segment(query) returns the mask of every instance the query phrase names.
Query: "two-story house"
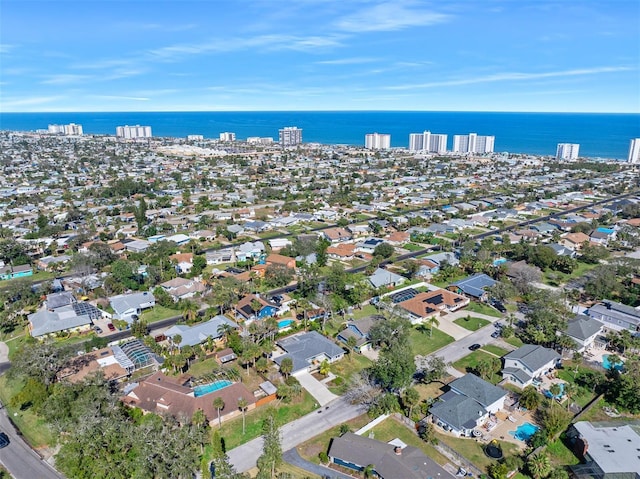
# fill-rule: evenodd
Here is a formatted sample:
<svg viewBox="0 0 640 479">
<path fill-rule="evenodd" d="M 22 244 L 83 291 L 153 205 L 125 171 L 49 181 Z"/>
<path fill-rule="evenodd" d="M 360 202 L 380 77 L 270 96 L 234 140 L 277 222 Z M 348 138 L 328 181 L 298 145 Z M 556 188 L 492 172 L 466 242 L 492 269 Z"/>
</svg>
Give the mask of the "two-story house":
<svg viewBox="0 0 640 479">
<path fill-rule="evenodd" d="M 561 358 L 560 354 L 553 350 L 542 346 L 526 344 L 520 348 L 505 355 L 502 358 L 504 362 L 502 372 L 503 377 L 511 383 L 521 388 L 531 384 L 533 379 L 541 376 L 556 367 Z"/>
</svg>

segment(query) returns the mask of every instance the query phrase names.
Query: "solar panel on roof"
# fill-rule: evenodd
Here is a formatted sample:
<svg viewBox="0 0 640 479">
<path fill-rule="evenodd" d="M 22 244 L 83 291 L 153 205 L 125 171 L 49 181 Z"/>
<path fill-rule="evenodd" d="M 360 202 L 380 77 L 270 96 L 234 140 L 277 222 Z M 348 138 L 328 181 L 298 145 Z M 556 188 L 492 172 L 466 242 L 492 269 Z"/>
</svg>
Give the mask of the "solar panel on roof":
<svg viewBox="0 0 640 479">
<path fill-rule="evenodd" d="M 102 312 L 97 308 L 89 303 L 83 302 L 78 302 L 73 304 L 73 309 L 77 315 L 88 315 L 91 320 L 98 319 L 102 316 Z"/>
</svg>

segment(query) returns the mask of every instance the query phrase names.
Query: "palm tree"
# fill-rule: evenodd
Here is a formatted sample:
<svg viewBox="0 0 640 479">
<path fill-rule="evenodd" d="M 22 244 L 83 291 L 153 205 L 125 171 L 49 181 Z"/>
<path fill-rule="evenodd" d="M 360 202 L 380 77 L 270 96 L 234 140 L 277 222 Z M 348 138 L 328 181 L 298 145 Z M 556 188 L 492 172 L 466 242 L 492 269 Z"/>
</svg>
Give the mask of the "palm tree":
<svg viewBox="0 0 640 479">
<path fill-rule="evenodd" d="M 230 324 L 225 322 L 226 323 L 223 323 L 218 327 L 217 332 L 225 343 L 225 345 L 227 341 L 229 336 L 234 329 Z"/>
<path fill-rule="evenodd" d="M 349 350 L 349 353 L 350 361 L 353 361 L 353 357 L 355 350 L 357 342 L 356 338 L 353 336 L 349 336 L 347 339 L 347 343 L 346 343 Z"/>
<path fill-rule="evenodd" d="M 576 379 L 578 373 L 579 367 L 582 363 L 584 359 L 581 353 L 575 351 L 572 358 L 575 364 L 574 371 L 574 379 Z"/>
<path fill-rule="evenodd" d="M 255 317 L 258 318 L 258 314 L 262 308 L 262 303 L 257 299 L 252 299 L 250 303 L 250 306 L 253 312 Z"/>
<path fill-rule="evenodd" d="M 577 389 L 575 385 L 572 383 L 565 383 L 564 386 L 564 391 L 563 391 L 566 397 L 567 407 L 567 411 L 569 411 L 570 404 L 571 402 L 571 398 L 577 393 Z"/>
<path fill-rule="evenodd" d="M 547 476 L 552 470 L 551 465 L 549 458 L 545 453 L 542 452 L 537 454 L 530 456 L 527 461 L 527 466 L 531 474 L 534 479 L 541 479 Z"/>
<path fill-rule="evenodd" d="M 172 345 L 179 349 L 180 349 L 180 346 L 179 346 L 182 341 L 182 336 L 179 334 L 175 334 L 171 339 L 171 341 Z"/>
<path fill-rule="evenodd" d="M 280 367 L 280 371 L 285 377 L 286 378 L 292 372 L 293 366 L 293 362 L 291 358 L 287 357 L 285 357 L 281 362 Z"/>
<path fill-rule="evenodd" d="M 219 427 L 221 427 L 221 411 L 225 406 L 224 400 L 220 397 L 219 396 L 213 399 L 213 407 L 217 409 L 218 415 Z"/>
<path fill-rule="evenodd" d="M 326 376 L 329 374 L 330 370 L 330 364 L 328 360 L 326 359 L 322 361 L 322 362 L 319 369 L 320 374 Z"/>
<path fill-rule="evenodd" d="M 197 311 L 198 309 L 197 304 L 191 301 L 186 301 L 183 307 L 182 314 L 183 319 L 188 323 L 191 323 L 195 321 L 197 317 Z"/>
<path fill-rule="evenodd" d="M 374 476 L 375 472 L 374 473 L 375 465 L 371 464 L 369 464 L 363 469 L 363 473 L 364 477 L 368 479 Z"/>
<path fill-rule="evenodd" d="M 427 319 L 427 324 L 429 324 L 430 328 L 430 337 L 432 337 L 432 335 L 433 327 L 436 326 L 436 327 L 440 325 L 440 322 L 436 316 L 432 316 L 428 318 Z"/>
<path fill-rule="evenodd" d="M 562 392 L 562 387 L 557 383 L 553 383 L 549 388 L 549 393 L 552 395 L 551 400 L 552 405 L 555 401 L 553 399 L 559 397 L 559 396 Z"/>
<path fill-rule="evenodd" d="M 409 409 L 408 417 L 411 418 L 412 414 L 412 410 L 415 405 L 419 402 L 420 396 L 417 390 L 413 388 L 407 388 L 402 395 L 402 403 Z"/>
<path fill-rule="evenodd" d="M 243 421 L 242 426 L 242 433 L 244 436 L 245 432 L 245 415 L 248 404 L 247 400 L 242 397 L 239 397 L 237 403 L 238 408 L 241 410 L 242 414 Z"/>
</svg>

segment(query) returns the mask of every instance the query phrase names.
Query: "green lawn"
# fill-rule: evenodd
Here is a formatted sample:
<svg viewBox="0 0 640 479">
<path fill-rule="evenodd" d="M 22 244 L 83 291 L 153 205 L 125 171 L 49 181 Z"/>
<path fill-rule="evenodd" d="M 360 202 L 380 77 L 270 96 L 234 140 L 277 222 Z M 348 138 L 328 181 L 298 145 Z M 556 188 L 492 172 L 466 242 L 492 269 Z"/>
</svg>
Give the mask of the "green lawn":
<svg viewBox="0 0 640 479">
<path fill-rule="evenodd" d="M 481 349 L 489 352 L 494 354 L 499 357 L 501 357 L 508 353 L 509 351 L 507 350 L 491 344 L 486 344 L 488 345 L 484 345 Z"/>
<path fill-rule="evenodd" d="M 543 283 L 548 284 L 553 286 L 557 286 L 565 283 L 570 280 L 583 276 L 587 272 L 595 268 L 599 264 L 589 264 L 578 261 L 578 265 L 574 271 L 570 274 L 567 274 L 555 271 L 546 271 L 543 276 Z"/>
<path fill-rule="evenodd" d="M 468 330 L 472 331 L 476 331 L 490 323 L 490 321 L 484 319 L 471 316 L 467 316 L 467 317 L 454 320 L 454 323 Z"/>
<path fill-rule="evenodd" d="M 385 442 L 398 438 L 406 444 L 419 448 L 429 457 L 439 464 L 443 465 L 450 461 L 440 453 L 431 445 L 424 442 L 406 426 L 395 419 L 390 417 L 372 429 L 374 437 L 374 439 Z"/>
<path fill-rule="evenodd" d="M 462 372 L 472 372 L 481 360 L 490 361 L 497 358 L 481 350 L 476 350 L 452 364 L 457 369 Z M 494 372 L 487 380 L 493 384 L 497 384 L 503 378 L 498 374 Z"/>
<path fill-rule="evenodd" d="M 466 308 L 466 310 L 473 312 L 495 317 L 499 318 L 503 317 L 501 313 L 487 305 L 471 301 L 469 305 Z"/>
<path fill-rule="evenodd" d="M 246 414 L 246 426 L 244 436 L 242 433 L 242 417 L 240 416 L 222 424 L 221 435 L 224 439 L 227 450 L 230 450 L 255 438 L 262 434 L 262 424 L 267 414 L 270 404 L 256 409 Z M 284 425 L 307 414 L 315 409 L 316 401 L 306 390 L 303 390 L 303 398 L 297 402 L 289 404 L 279 403 L 277 400 L 272 403 L 275 408 L 277 421 L 279 425 Z"/>
<path fill-rule="evenodd" d="M 192 363 L 189 369 L 189 373 L 193 376 L 198 377 L 215 370 L 219 370 L 220 366 L 218 362 L 215 358 L 210 358 L 203 361 L 198 361 Z"/>
<path fill-rule="evenodd" d="M 54 436 L 44 421 L 29 408 L 22 410 L 16 409 L 9 406 L 10 399 L 14 396 L 22 389 L 23 385 L 22 381 L 16 380 L 8 381 L 6 374 L 0 377 L 0 399 L 5 406 L 8 415 L 30 445 L 35 448 L 53 445 L 55 442 Z"/>
<path fill-rule="evenodd" d="M 548 452 L 552 465 L 557 466 L 575 465 L 580 463 L 580 460 L 575 455 L 564 443 L 560 438 L 548 445 L 546 451 Z"/>
<path fill-rule="evenodd" d="M 336 426 L 303 443 L 297 447 L 299 454 L 304 458 L 316 464 L 320 464 L 319 455 L 320 452 L 327 452 L 329 448 L 329 444 L 331 439 L 340 435 L 340 426 Z M 350 431 L 355 432 L 372 420 L 366 413 L 344 423 L 348 426 Z"/>
<path fill-rule="evenodd" d="M 521 347 L 524 343 L 520 339 L 515 336 L 512 336 L 512 337 L 504 339 L 504 341 L 516 347 L 517 348 Z"/>
<path fill-rule="evenodd" d="M 0 289 L 6 288 L 10 285 L 12 281 L 26 280 L 30 282 L 42 281 L 47 280 L 51 280 L 58 276 L 58 273 L 43 271 L 36 270 L 31 276 L 0 281 Z"/>
<path fill-rule="evenodd" d="M 409 339 L 412 351 L 414 355 L 420 355 L 424 356 L 428 355 L 454 341 L 454 338 L 434 327 L 431 332 L 429 326 L 423 325 L 424 329 L 420 331 L 416 328 L 411 328 Z"/>
<path fill-rule="evenodd" d="M 469 438 L 456 438 L 448 435 L 437 433 L 437 437 L 439 440 L 455 450 L 478 468 L 484 471 L 494 461 L 485 455 L 480 443 L 473 439 Z M 517 445 L 504 441 L 500 443 L 505 457 L 513 456 L 519 454 L 520 450 Z"/>
<path fill-rule="evenodd" d="M 141 319 L 145 320 L 149 323 L 155 322 L 175 316 L 181 314 L 181 312 L 177 310 L 171 309 L 159 305 L 155 305 L 152 309 L 142 312 Z"/>
<path fill-rule="evenodd" d="M 337 382 L 341 382 L 341 384 L 330 386 L 330 390 L 336 394 L 340 395 L 344 393 L 348 385 L 349 381 L 353 375 L 358 373 L 364 369 L 369 367 L 373 364 L 371 360 L 361 354 L 355 353 L 353 354 L 349 353 L 344 358 L 330 366 L 331 372 L 342 379 Z"/>
<path fill-rule="evenodd" d="M 370 305 L 365 305 L 362 309 L 354 308 L 352 315 L 349 315 L 349 318 L 355 320 L 361 319 L 375 314 L 380 314 L 376 306 Z"/>
<path fill-rule="evenodd" d="M 424 247 L 413 243 L 407 243 L 403 245 L 403 249 L 405 249 L 409 251 L 419 251 L 425 248 Z"/>
</svg>

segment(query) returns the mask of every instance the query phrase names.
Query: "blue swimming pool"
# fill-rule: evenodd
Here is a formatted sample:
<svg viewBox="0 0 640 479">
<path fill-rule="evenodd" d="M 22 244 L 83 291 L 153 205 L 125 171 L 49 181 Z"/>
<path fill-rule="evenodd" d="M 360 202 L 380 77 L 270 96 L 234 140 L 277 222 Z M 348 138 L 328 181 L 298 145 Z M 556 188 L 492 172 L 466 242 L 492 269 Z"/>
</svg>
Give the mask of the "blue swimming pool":
<svg viewBox="0 0 640 479">
<path fill-rule="evenodd" d="M 509 431 L 509 434 L 513 436 L 517 439 L 525 442 L 529 440 L 535 433 L 539 428 L 539 427 L 528 422 L 526 422 L 521 425 L 514 431 Z"/>
<path fill-rule="evenodd" d="M 603 355 L 602 362 L 603 369 L 604 368 L 608 370 L 613 368 L 614 366 L 609 360 L 609 355 Z M 619 371 L 623 369 L 623 364 L 625 364 L 621 362 L 616 364 L 615 365 L 615 369 Z"/>
<path fill-rule="evenodd" d="M 200 397 L 215 391 L 222 389 L 231 385 L 233 381 L 225 380 L 218 380 L 208 384 L 197 386 L 194 389 L 194 397 Z"/>
<path fill-rule="evenodd" d="M 282 320 L 278 321 L 278 325 L 279 329 L 282 329 L 290 326 L 294 321 L 292 319 L 288 319 L 286 320 Z"/>
<path fill-rule="evenodd" d="M 544 389 L 544 393 L 545 397 L 552 399 L 558 399 L 563 397 L 564 395 L 564 390 L 565 386 L 564 383 L 559 383 L 560 388 L 560 392 L 558 394 L 554 396 L 549 389 L 545 390 Z"/>
</svg>

